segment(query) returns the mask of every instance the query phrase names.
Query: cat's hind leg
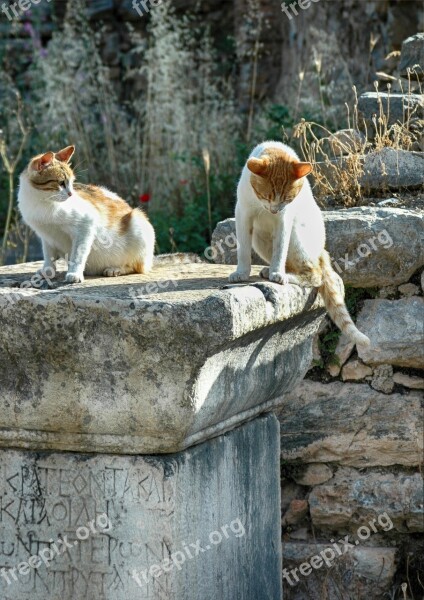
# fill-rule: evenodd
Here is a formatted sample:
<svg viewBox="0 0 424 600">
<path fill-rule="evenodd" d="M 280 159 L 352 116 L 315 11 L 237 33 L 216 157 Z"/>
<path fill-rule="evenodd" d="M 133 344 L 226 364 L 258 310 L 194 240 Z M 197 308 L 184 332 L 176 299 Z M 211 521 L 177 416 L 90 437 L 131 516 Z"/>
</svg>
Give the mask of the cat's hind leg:
<svg viewBox="0 0 424 600">
<path fill-rule="evenodd" d="M 125 265 L 127 266 L 113 267 L 108 267 L 103 270 L 103 276 L 108 277 L 115 277 L 122 276 L 135 273 L 136 272 L 133 266 L 131 266 Z"/>
<path fill-rule="evenodd" d="M 288 273 L 289 283 L 293 283 L 302 287 L 320 287 L 322 284 L 322 272 L 319 266 L 309 262 L 308 264 L 304 264 L 300 269 L 294 272 Z"/>
</svg>

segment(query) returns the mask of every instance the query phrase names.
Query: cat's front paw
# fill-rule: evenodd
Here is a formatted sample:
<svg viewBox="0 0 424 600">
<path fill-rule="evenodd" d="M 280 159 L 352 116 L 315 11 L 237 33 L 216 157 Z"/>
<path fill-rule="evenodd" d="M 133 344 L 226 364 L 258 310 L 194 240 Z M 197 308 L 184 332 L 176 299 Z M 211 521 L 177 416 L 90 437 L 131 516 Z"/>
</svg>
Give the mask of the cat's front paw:
<svg viewBox="0 0 424 600">
<path fill-rule="evenodd" d="M 54 279 L 56 276 L 56 272 L 54 267 L 48 266 L 47 267 L 43 267 L 43 268 L 38 270 L 36 273 L 38 276 L 46 280 Z"/>
<path fill-rule="evenodd" d="M 231 273 L 229 277 L 229 281 L 232 283 L 247 281 L 249 280 L 249 273 L 244 271 L 240 271 L 236 270 L 235 272 Z"/>
<path fill-rule="evenodd" d="M 289 276 L 285 273 L 279 272 L 270 272 L 269 275 L 269 281 L 285 285 L 289 284 L 290 280 Z"/>
<path fill-rule="evenodd" d="M 83 274 L 76 272 L 69 272 L 66 274 L 65 281 L 68 283 L 81 283 L 85 280 Z"/>
</svg>

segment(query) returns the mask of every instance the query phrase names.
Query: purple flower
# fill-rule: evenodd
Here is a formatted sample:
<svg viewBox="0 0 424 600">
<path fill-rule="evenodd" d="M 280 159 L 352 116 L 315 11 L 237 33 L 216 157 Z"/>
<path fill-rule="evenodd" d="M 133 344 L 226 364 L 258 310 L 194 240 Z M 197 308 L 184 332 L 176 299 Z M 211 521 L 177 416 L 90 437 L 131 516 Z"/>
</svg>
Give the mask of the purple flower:
<svg viewBox="0 0 424 600">
<path fill-rule="evenodd" d="M 32 37 L 33 37 L 35 33 L 32 25 L 29 21 L 25 21 L 23 25 L 23 27 L 24 31 L 30 35 Z"/>
</svg>

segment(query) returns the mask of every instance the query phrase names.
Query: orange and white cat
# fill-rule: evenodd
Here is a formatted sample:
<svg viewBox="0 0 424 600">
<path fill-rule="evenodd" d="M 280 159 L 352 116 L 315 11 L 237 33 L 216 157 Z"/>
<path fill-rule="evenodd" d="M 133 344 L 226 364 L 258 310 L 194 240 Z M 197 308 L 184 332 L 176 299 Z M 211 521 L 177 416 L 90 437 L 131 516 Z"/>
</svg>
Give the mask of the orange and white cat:
<svg viewBox="0 0 424 600">
<path fill-rule="evenodd" d="M 147 217 L 141 210 L 132 208 L 120 197 L 106 188 L 75 183 L 75 175 L 69 163 L 75 150 L 75 146 L 69 146 L 58 152 L 48 152 L 34 157 L 21 175 L 18 199 L 19 208 L 24 220 L 41 238 L 44 258 L 43 270 L 56 268 L 55 261 L 62 256 L 68 259 L 68 270 L 65 280 L 70 283 L 83 282 L 85 273 L 89 275 L 119 276 L 134 273 L 147 273 L 152 269 L 155 239 L 154 230 Z"/>
<path fill-rule="evenodd" d="M 267 141 L 255 147 L 243 169 L 237 192 L 237 202 L 235 211 L 238 246 L 238 259 L 237 270 L 229 276 L 231 282 L 245 281 L 250 277 L 252 245 L 257 254 L 270 265 L 261 270 L 262 277 L 281 284 L 293 283 L 317 287 L 324 300 L 328 313 L 337 326 L 355 343 L 365 345 L 370 343 L 369 338 L 357 329 L 348 312 L 344 300 L 344 284 L 332 267 L 329 255 L 325 248 L 325 228 L 322 214 L 314 199 L 310 185 L 306 177 L 313 170 L 310 163 L 300 161 L 293 149 L 279 142 Z"/>
</svg>

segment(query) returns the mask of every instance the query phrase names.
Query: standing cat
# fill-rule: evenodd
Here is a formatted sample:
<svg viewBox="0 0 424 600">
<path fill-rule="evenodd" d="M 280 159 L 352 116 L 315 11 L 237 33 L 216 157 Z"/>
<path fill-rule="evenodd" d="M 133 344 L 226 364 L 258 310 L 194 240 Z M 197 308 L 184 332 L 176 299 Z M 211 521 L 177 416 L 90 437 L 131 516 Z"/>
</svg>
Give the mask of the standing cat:
<svg viewBox="0 0 424 600">
<path fill-rule="evenodd" d="M 155 239 L 154 230 L 147 217 L 141 210 L 132 208 L 116 194 L 103 187 L 75 183 L 75 175 L 69 163 L 75 150 L 75 146 L 69 146 L 56 153 L 48 152 L 34 157 L 21 175 L 18 202 L 23 219 L 41 238 L 44 258 L 44 269 L 55 269 L 55 260 L 60 257 L 68 257 L 67 283 L 78 283 L 84 280 L 84 272 L 89 275 L 119 276 L 134 273 L 148 273 L 152 267 Z"/>
<path fill-rule="evenodd" d="M 302 162 L 291 148 L 279 142 L 269 141 L 258 145 L 252 152 L 242 173 L 237 192 L 238 198 L 235 213 L 238 244 L 238 269 L 230 275 L 230 281 L 235 282 L 248 280 L 251 268 L 251 253 L 252 245 L 257 254 L 271 266 L 262 269 L 261 276 L 273 282 L 302 284 L 317 287 L 324 300 L 328 313 L 337 326 L 353 341 L 358 344 L 369 345 L 369 339 L 357 329 L 348 312 L 344 300 L 344 287 L 341 279 L 332 268 L 329 255 L 325 248 L 325 228 L 322 214 L 314 199 L 310 185 L 305 177 L 313 170 L 310 163 Z"/>
</svg>

